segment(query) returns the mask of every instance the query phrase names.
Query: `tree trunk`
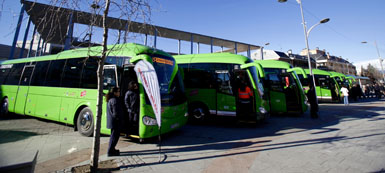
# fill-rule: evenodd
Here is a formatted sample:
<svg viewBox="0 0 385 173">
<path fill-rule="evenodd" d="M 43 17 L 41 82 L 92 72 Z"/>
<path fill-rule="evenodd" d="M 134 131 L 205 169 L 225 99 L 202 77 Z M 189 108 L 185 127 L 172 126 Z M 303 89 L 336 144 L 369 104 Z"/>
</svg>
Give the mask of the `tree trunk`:
<svg viewBox="0 0 385 173">
<path fill-rule="evenodd" d="M 94 129 L 94 134 L 92 150 L 90 166 L 91 170 L 91 172 L 96 172 L 98 168 L 98 164 L 100 147 L 100 134 L 101 122 L 103 103 L 103 93 L 104 69 L 103 71 L 104 64 L 107 54 L 107 45 L 108 33 L 108 29 L 106 26 L 106 19 L 108 15 L 110 4 L 110 0 L 106 0 L 106 4 L 103 16 L 103 26 L 104 30 L 103 37 L 103 44 L 102 57 L 99 59 L 98 64 L 98 72 L 97 70 L 98 84 L 97 104 L 96 119 Z"/>
</svg>

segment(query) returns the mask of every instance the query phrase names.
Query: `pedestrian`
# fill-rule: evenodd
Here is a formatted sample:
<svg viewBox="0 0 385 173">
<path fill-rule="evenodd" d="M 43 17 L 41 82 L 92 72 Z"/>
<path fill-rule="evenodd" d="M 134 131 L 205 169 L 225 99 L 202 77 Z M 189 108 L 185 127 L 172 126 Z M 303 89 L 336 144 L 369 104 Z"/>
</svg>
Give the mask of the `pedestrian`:
<svg viewBox="0 0 385 173">
<path fill-rule="evenodd" d="M 112 156 L 118 156 L 120 155 L 120 151 L 116 149 L 115 150 L 116 144 L 117 144 L 119 139 L 122 126 L 124 111 L 121 101 L 119 98 L 120 96 L 120 89 L 117 87 L 112 87 L 106 96 L 107 106 L 107 129 L 111 129 L 111 133 L 110 137 L 108 150 L 107 154 L 109 157 Z"/>
<path fill-rule="evenodd" d="M 242 81 L 238 90 L 239 106 L 240 106 L 239 111 L 240 109 L 239 113 L 238 118 L 240 118 L 240 116 L 246 116 L 250 114 L 252 107 L 253 109 L 252 103 L 253 93 L 249 86 L 247 86 L 246 82 Z"/>
<path fill-rule="evenodd" d="M 135 135 L 138 134 L 138 130 L 139 126 L 138 122 L 139 118 L 139 102 L 138 85 L 136 81 L 130 81 L 128 85 L 128 90 L 125 94 L 124 102 L 125 104 L 128 115 L 128 122 L 127 134 L 131 134 Z"/>
<path fill-rule="evenodd" d="M 308 101 L 310 104 L 310 114 L 311 118 L 318 118 L 318 104 L 316 98 L 317 97 L 316 94 L 314 86 L 313 87 L 312 82 L 309 82 L 310 86 L 309 84 L 309 89 L 307 93 L 306 93 L 308 100 Z"/>
<path fill-rule="evenodd" d="M 345 106 L 349 105 L 348 98 L 349 94 L 349 90 L 344 86 L 341 86 L 343 87 L 339 90 L 341 91 L 344 98 L 344 104 Z"/>
</svg>

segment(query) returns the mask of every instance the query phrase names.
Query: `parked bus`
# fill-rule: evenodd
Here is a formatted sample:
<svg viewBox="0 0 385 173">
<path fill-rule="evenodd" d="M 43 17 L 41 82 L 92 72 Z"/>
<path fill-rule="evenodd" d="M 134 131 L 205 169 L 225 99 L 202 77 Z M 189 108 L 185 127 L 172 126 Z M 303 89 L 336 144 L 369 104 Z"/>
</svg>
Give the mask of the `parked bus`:
<svg viewBox="0 0 385 173">
<path fill-rule="evenodd" d="M 332 74 L 326 71 L 318 69 L 313 69 L 313 72 L 315 80 L 317 97 L 320 102 L 340 102 L 342 98 L 341 97 L 339 90 L 340 92 L 340 87 Z M 301 75 L 297 77 L 299 77 L 302 84 L 306 89 L 306 93 L 308 90 L 309 82 L 311 78 L 309 74 L 309 69 L 305 69 L 306 74 L 309 75 L 307 79 L 303 78 Z M 295 72 L 300 72 L 297 68 Z"/>
<path fill-rule="evenodd" d="M 64 51 L 58 54 L 38 57 L 2 61 L 0 65 L 1 113 L 11 112 L 60 122 L 72 125 L 84 136 L 89 136 L 93 135 L 94 119 L 94 114 L 96 110 L 97 86 L 97 58 L 101 56 L 102 47 L 93 47 Z M 108 52 L 104 68 L 104 92 L 107 93 L 109 88 L 116 86 L 120 87 L 123 97 L 129 82 L 133 80 L 139 82 L 140 113 L 137 131 L 130 134 L 141 139 L 157 136 L 159 132 L 153 111 L 142 84 L 138 79 L 134 70 L 134 64 L 142 60 L 150 62 L 154 67 L 160 84 L 162 107 L 162 134 L 183 126 L 187 121 L 187 100 L 184 96 L 184 88 L 181 76 L 178 72 L 178 68 L 173 57 L 165 52 L 138 44 L 128 43 L 108 47 Z M 106 103 L 104 100 L 103 107 L 101 133 L 110 135 L 110 130 L 106 128 Z"/>
<path fill-rule="evenodd" d="M 269 98 L 270 107 L 271 113 L 277 114 L 288 113 L 301 114 L 307 111 L 307 107 L 307 97 L 306 97 L 302 86 L 298 76 L 294 69 L 298 69 L 298 70 L 305 79 L 307 76 L 302 68 L 292 68 L 290 64 L 286 62 L 273 60 L 258 60 L 253 62 L 256 62 L 263 66 L 265 76 L 263 79 L 265 88 L 267 91 Z"/>
<path fill-rule="evenodd" d="M 343 86 L 343 85 L 347 87 L 348 89 L 352 87 L 352 83 L 350 81 L 347 76 L 341 73 L 332 71 L 328 71 L 333 77 L 337 82 L 340 88 Z"/>
<path fill-rule="evenodd" d="M 252 60 L 244 56 L 228 53 L 214 53 L 210 54 L 198 54 L 174 56 L 180 68 L 183 69 L 184 77 L 184 81 L 186 88 L 186 95 L 188 99 L 188 112 L 192 120 L 198 121 L 202 121 L 210 115 L 219 116 L 231 116 L 235 117 L 239 120 L 250 120 L 257 121 L 262 120 L 268 117 L 268 110 L 269 110 L 267 97 L 264 94 L 264 89 L 261 81 L 258 76 L 258 71 Z M 241 109 L 241 104 L 238 96 L 240 86 L 242 83 L 246 85 L 251 89 L 253 97 L 251 106 L 244 110 Z"/>
</svg>

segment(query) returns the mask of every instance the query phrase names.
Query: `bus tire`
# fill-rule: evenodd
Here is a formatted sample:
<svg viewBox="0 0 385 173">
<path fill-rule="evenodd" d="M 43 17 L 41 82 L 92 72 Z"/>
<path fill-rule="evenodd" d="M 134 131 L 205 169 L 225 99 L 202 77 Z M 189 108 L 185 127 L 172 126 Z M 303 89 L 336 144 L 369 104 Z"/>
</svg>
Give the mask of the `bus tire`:
<svg viewBox="0 0 385 173">
<path fill-rule="evenodd" d="M 7 116 L 9 112 L 8 106 L 9 106 L 8 98 L 4 98 L 1 103 L 0 114 L 2 116 Z"/>
<path fill-rule="evenodd" d="M 92 112 L 88 107 L 84 107 L 80 112 L 77 119 L 77 129 L 81 135 L 89 137 L 93 135 L 94 129 L 94 121 Z"/>
<path fill-rule="evenodd" d="M 189 109 L 189 116 L 190 116 L 189 118 L 193 121 L 198 122 L 202 122 L 208 117 L 209 113 L 206 107 L 202 104 L 193 104 Z"/>
</svg>

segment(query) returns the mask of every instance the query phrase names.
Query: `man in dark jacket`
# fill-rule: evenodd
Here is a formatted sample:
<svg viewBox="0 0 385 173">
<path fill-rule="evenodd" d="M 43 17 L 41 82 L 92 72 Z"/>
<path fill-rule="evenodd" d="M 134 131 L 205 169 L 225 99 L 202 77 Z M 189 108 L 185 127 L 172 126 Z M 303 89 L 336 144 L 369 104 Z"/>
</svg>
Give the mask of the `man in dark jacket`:
<svg viewBox="0 0 385 173">
<path fill-rule="evenodd" d="M 312 80 L 309 81 L 311 81 L 309 85 L 309 89 L 306 95 L 307 95 L 308 101 L 310 104 L 310 112 L 311 118 L 318 118 L 318 104 L 316 98 L 317 100 L 316 92 L 312 82 Z"/>
<path fill-rule="evenodd" d="M 116 150 L 115 147 L 119 140 L 121 128 L 122 128 L 122 123 L 124 112 L 123 106 L 120 99 L 119 100 L 120 94 L 120 89 L 116 87 L 113 87 L 106 96 L 107 104 L 107 129 L 111 129 L 110 142 L 109 140 L 108 156 L 119 156 L 120 154 L 119 150 Z"/>
<path fill-rule="evenodd" d="M 128 121 L 129 125 L 127 130 L 128 130 L 130 134 L 136 134 L 138 133 L 138 129 L 139 109 L 139 96 L 137 91 L 138 89 L 138 85 L 135 81 L 131 81 L 128 86 L 128 90 L 125 95 L 124 101 L 128 114 Z"/>
</svg>

